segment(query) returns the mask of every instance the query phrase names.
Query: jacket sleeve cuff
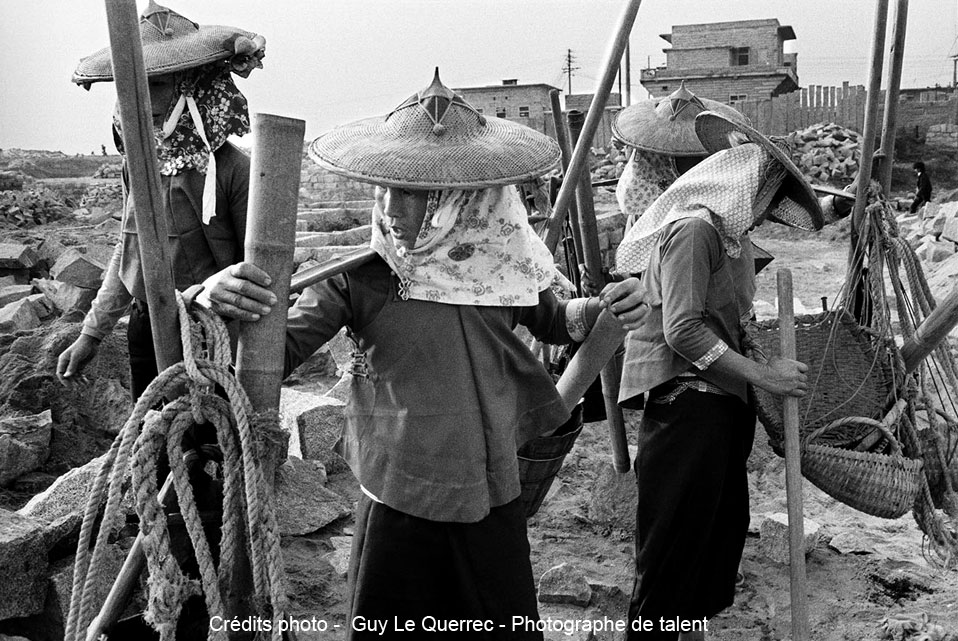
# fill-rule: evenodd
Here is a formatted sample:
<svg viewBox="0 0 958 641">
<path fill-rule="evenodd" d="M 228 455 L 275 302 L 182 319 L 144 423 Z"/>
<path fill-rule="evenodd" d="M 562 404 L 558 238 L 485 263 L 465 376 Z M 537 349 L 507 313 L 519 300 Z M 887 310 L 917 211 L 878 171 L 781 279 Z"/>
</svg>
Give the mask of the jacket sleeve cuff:
<svg viewBox="0 0 958 641">
<path fill-rule="evenodd" d="M 590 328 L 587 324 L 587 318 L 586 311 L 589 298 L 575 298 L 568 302 L 566 310 L 566 327 L 569 335 L 573 342 L 583 342 L 588 335 Z"/>
<path fill-rule="evenodd" d="M 699 370 L 705 370 L 728 350 L 728 346 L 724 341 L 720 340 L 702 356 L 691 364 Z"/>
</svg>

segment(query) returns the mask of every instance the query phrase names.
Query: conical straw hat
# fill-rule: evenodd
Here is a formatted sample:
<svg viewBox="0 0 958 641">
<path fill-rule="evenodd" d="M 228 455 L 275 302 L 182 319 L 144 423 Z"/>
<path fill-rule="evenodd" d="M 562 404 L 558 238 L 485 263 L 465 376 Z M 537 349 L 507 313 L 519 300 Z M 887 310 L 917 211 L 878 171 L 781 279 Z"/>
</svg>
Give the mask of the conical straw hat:
<svg viewBox="0 0 958 641">
<path fill-rule="evenodd" d="M 748 123 L 747 118 L 731 107 L 716 101 L 700 98 L 687 89 L 683 81 L 680 88 L 667 97 L 646 100 L 627 107 L 618 113 L 612 124 L 612 134 L 628 145 L 646 151 L 673 156 L 704 156 L 708 154 L 699 141 L 695 133 L 695 116 L 704 111 L 711 111 L 725 115 L 734 121 Z"/>
<path fill-rule="evenodd" d="M 503 119 L 485 116 L 440 82 L 438 68 L 432 83 L 425 89 L 413 95 L 386 116 L 361 120 L 338 127 L 318 137 L 309 145 L 308 153 L 315 162 L 333 172 L 357 180 L 381 185 L 422 189 L 472 189 L 523 182 L 546 173 L 557 165 L 561 154 L 558 145 L 553 139 L 526 126 Z"/>
</svg>

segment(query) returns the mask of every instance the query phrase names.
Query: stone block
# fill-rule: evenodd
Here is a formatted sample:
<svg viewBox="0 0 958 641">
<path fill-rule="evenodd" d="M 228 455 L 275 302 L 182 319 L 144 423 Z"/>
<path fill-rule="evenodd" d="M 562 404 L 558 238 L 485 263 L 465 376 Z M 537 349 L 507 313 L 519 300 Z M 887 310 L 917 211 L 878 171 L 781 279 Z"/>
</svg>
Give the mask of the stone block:
<svg viewBox="0 0 958 641">
<path fill-rule="evenodd" d="M 352 356 L 356 348 L 355 344 L 347 335 L 344 327 L 329 341 L 325 343 L 337 365 L 337 375 L 343 376 L 348 369 L 352 360 Z"/>
<path fill-rule="evenodd" d="M 345 403 L 337 399 L 283 388 L 281 392 L 280 407 L 281 419 L 283 428 L 290 433 L 290 454 L 296 456 L 296 448 L 302 458 L 320 460 L 330 474 L 347 470 L 349 466 L 331 449 L 341 434 L 344 422 Z"/>
<path fill-rule="evenodd" d="M 18 331 L 24 331 L 34 329 L 40 325 L 40 318 L 33 302 L 26 299 L 22 299 L 6 305 L 0 309 L 0 333 L 12 333 Z"/>
<path fill-rule="evenodd" d="M 345 246 L 367 245 L 371 238 L 371 225 L 364 225 L 355 228 L 341 231 L 313 231 L 297 232 L 295 243 L 296 247 L 302 247 Z"/>
<path fill-rule="evenodd" d="M 277 473 L 275 495 L 276 513 L 282 535 L 302 535 L 311 533 L 352 512 L 352 504 L 340 495 L 325 488 L 326 475 L 322 465 L 316 461 L 306 461 L 291 456 L 279 469 Z"/>
<path fill-rule="evenodd" d="M 56 310 L 54 303 L 41 293 L 36 294 L 32 294 L 25 299 L 33 305 L 36 312 L 41 321 L 50 317 Z"/>
<path fill-rule="evenodd" d="M 28 297 L 33 293 L 33 286 L 29 284 L 24 285 L 18 284 L 14 284 L 0 288 L 0 308 L 9 304 Z"/>
<path fill-rule="evenodd" d="M 324 262 L 356 251 L 356 246 L 349 246 L 331 245 L 333 246 L 311 247 L 296 247 L 294 250 L 294 263 L 299 264 L 311 260 L 319 262 Z"/>
<path fill-rule="evenodd" d="M 24 507 L 18 510 L 18 514 L 52 523 L 63 517 L 73 514 L 81 516 L 85 510 L 88 497 L 95 479 L 106 456 L 106 453 L 79 467 L 74 468 L 60 477 L 44 491 L 31 498 Z"/>
<path fill-rule="evenodd" d="M 36 266 L 39 261 L 39 255 L 32 247 L 25 245 L 9 243 L 0 243 L 0 268 L 19 270 L 24 269 L 28 270 Z"/>
<path fill-rule="evenodd" d="M 65 314 L 76 311 L 84 314 L 89 310 L 98 290 L 90 288 L 80 287 L 71 284 L 49 279 L 33 279 L 32 284 L 38 291 L 42 292 L 60 314 Z"/>
<path fill-rule="evenodd" d="M 592 590 L 585 577 L 576 567 L 566 562 L 549 569 L 541 576 L 538 586 L 538 600 L 542 603 L 570 604 L 583 607 L 587 607 L 592 597 Z"/>
<path fill-rule="evenodd" d="M 352 376 L 348 374 L 344 374 L 341 378 L 324 396 L 337 400 L 342 403 L 345 404 L 349 399 Z"/>
<path fill-rule="evenodd" d="M 70 248 L 62 254 L 50 270 L 51 277 L 57 280 L 77 286 L 94 289 L 98 288 L 102 281 L 104 269 L 103 265 L 89 256 L 81 253 L 77 249 Z"/>
<path fill-rule="evenodd" d="M 20 476 L 36 470 L 49 458 L 52 433 L 52 420 L 51 409 L 38 414 L 30 416 L 8 418 L 0 420 L 0 486 L 8 485 Z"/>
<path fill-rule="evenodd" d="M 43 608 L 46 595 L 47 553 L 44 537 L 44 524 L 36 519 L 5 510 L 0 509 L 0 568 L 3 568 L 3 579 L 0 583 L 0 620 L 17 617 L 24 617 L 39 613 Z"/>
<path fill-rule="evenodd" d="M 783 513 L 773 513 L 767 515 L 760 527 L 760 536 L 758 544 L 758 551 L 774 562 L 785 564 L 790 563 L 788 515 Z M 820 525 L 809 519 L 804 519 L 804 554 L 808 554 L 818 545 Z"/>
</svg>

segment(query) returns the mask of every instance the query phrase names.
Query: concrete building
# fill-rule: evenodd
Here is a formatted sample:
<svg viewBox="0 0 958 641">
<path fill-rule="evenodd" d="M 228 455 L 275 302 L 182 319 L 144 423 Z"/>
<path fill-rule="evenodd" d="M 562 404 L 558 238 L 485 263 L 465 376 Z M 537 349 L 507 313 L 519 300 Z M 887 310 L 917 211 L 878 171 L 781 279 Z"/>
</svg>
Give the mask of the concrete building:
<svg viewBox="0 0 958 641">
<path fill-rule="evenodd" d="M 777 19 L 754 20 L 673 26 L 671 33 L 660 36 L 673 46 L 665 50 L 666 66 L 641 70 L 641 83 L 653 97 L 668 96 L 684 81 L 688 89 L 700 97 L 728 103 L 744 100 L 766 99 L 796 90 L 799 86 L 797 71 L 797 54 L 784 52 L 784 41 L 796 39 L 792 27 L 780 25 Z"/>
<path fill-rule="evenodd" d="M 460 88 L 453 89 L 482 113 L 510 120 L 527 126 L 537 131 L 550 135 L 554 135 L 551 119 L 551 105 L 548 92 L 557 88 L 544 83 L 526 84 L 519 84 L 516 79 L 505 79 L 500 85 Z"/>
</svg>

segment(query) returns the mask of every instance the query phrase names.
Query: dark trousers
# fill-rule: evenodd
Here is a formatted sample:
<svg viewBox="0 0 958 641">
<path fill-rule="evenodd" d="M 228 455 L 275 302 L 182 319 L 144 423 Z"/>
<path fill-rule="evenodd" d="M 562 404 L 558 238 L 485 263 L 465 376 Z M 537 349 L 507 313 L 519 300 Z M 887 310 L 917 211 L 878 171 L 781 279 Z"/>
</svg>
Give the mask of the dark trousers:
<svg viewBox="0 0 958 641">
<path fill-rule="evenodd" d="M 541 640 L 544 636 L 532 626 L 513 626 L 513 617 L 524 617 L 533 622 L 539 621 L 523 504 L 519 499 L 492 509 L 488 516 L 476 523 L 436 522 L 412 516 L 373 501 L 363 494 L 358 504 L 348 576 L 348 593 L 351 599 L 349 640 L 381 638 L 379 631 L 359 630 L 371 621 L 386 621 L 385 638 L 428 639 Z M 465 619 L 491 621 L 491 630 L 466 632 L 441 630 L 448 622 Z M 435 622 L 435 632 L 428 631 Z"/>
<path fill-rule="evenodd" d="M 635 582 L 629 609 L 630 640 L 676 640 L 676 628 L 663 625 L 661 619 L 695 621 L 710 618 L 733 603 L 737 569 L 742 556 L 749 520 L 746 462 L 754 439 L 755 419 L 752 410 L 737 397 L 687 390 L 669 404 L 647 403 L 638 436 L 638 455 L 634 465 L 639 489 L 635 541 L 636 555 Z M 653 620 L 652 630 L 640 626 L 640 622 Z"/>
</svg>

